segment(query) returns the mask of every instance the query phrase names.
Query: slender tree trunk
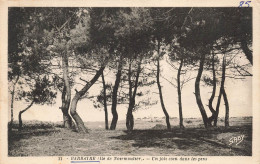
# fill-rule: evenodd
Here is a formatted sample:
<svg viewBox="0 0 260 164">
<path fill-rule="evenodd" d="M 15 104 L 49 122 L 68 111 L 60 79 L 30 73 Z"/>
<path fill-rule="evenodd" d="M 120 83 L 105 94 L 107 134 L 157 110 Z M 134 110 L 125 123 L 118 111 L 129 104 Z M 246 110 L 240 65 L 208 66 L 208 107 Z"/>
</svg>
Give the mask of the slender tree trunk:
<svg viewBox="0 0 260 164">
<path fill-rule="evenodd" d="M 205 128 L 209 127 L 208 126 L 208 118 L 204 107 L 201 99 L 200 90 L 200 82 L 203 70 L 203 68 L 205 60 L 205 55 L 207 55 L 203 52 L 202 56 L 201 54 L 200 64 L 197 77 L 196 76 L 195 85 L 195 95 L 197 104 L 201 113 Z"/>
<path fill-rule="evenodd" d="M 121 78 L 122 70 L 123 62 L 123 58 L 121 55 L 118 67 L 118 71 L 116 75 L 116 78 L 115 83 L 113 88 L 112 99 L 112 104 L 111 111 L 113 116 L 112 121 L 110 126 L 110 130 L 115 130 L 116 128 L 117 123 L 118 119 L 118 114 L 116 109 L 117 107 L 117 94 Z"/>
<path fill-rule="evenodd" d="M 224 88 L 223 91 L 223 96 L 225 104 L 226 109 L 225 116 L 225 127 L 229 127 L 229 104 L 228 99 Z"/>
<path fill-rule="evenodd" d="M 14 102 L 15 88 L 16 84 L 14 84 L 13 87 L 11 95 L 11 117 L 10 126 L 10 130 L 12 130 L 13 124 L 13 119 L 14 121 L 13 114 L 13 106 Z"/>
<path fill-rule="evenodd" d="M 8 130 L 12 130 L 14 117 L 13 116 L 13 107 L 14 101 L 15 91 L 16 85 L 19 79 L 19 75 L 18 75 L 13 85 L 13 88 L 11 94 L 11 114 L 10 129 Z"/>
<path fill-rule="evenodd" d="M 126 127 L 128 131 L 129 131 L 133 130 L 131 128 L 131 122 L 133 119 L 132 108 L 133 104 L 132 99 L 132 82 L 131 78 L 132 74 L 131 67 L 131 62 L 132 62 L 130 59 L 129 64 L 128 75 L 129 91 L 129 104 L 127 113 L 126 118 Z"/>
<path fill-rule="evenodd" d="M 221 86 L 220 91 L 220 93 L 219 100 L 221 96 L 223 93 L 223 97 L 225 104 L 226 109 L 225 118 L 225 127 L 228 127 L 229 125 L 229 105 L 227 97 L 224 86 L 225 82 L 225 77 L 226 65 L 226 61 L 225 54 L 223 57 L 222 72 Z M 214 126 L 217 126 L 217 117 L 216 120 L 214 122 Z M 218 105 L 218 109 L 217 114 L 219 113 L 219 109 L 220 103 L 216 104 Z"/>
<path fill-rule="evenodd" d="M 66 53 L 64 53 L 62 57 L 62 61 L 63 77 L 64 85 L 62 95 L 62 105 L 61 109 L 63 113 L 63 117 L 64 127 L 70 129 L 72 128 L 73 123 L 72 119 L 69 114 L 69 109 L 71 98 L 71 90 L 69 80 L 68 62 L 68 58 Z"/>
<path fill-rule="evenodd" d="M 21 131 L 22 129 L 22 114 L 26 111 L 33 105 L 34 101 L 35 100 L 33 100 L 30 105 L 23 110 L 19 112 L 18 118 L 19 122 L 19 126 L 18 130 Z"/>
<path fill-rule="evenodd" d="M 217 126 L 217 123 L 219 111 L 221 101 L 222 93 L 221 86 L 220 89 L 219 94 L 217 102 L 215 115 L 214 118 L 214 126 Z M 222 85 L 222 82 L 221 83 Z"/>
<path fill-rule="evenodd" d="M 71 104 L 70 113 L 72 117 L 76 123 L 78 128 L 78 132 L 82 133 L 86 133 L 88 132 L 86 126 L 85 128 L 84 123 L 81 118 L 78 114 L 76 110 L 77 108 L 77 104 L 79 100 L 91 87 L 98 79 L 101 75 L 104 69 L 106 64 L 100 67 L 100 68 L 96 73 L 94 77 L 79 91 L 76 91 L 76 93 L 72 100 Z M 107 63 L 106 61 L 105 63 Z"/>
<path fill-rule="evenodd" d="M 212 66 L 213 82 L 213 89 L 212 94 L 209 100 L 209 105 L 208 105 L 210 110 L 212 114 L 212 115 L 210 118 L 209 116 L 208 123 L 211 127 L 212 123 L 213 119 L 214 120 L 216 116 L 216 112 L 214 108 L 213 107 L 213 101 L 215 97 L 216 91 L 216 79 L 215 64 L 214 53 L 211 55 L 213 55 L 212 58 Z"/>
<path fill-rule="evenodd" d="M 156 75 L 158 89 L 159 91 L 160 100 L 162 109 L 164 113 L 166 119 L 167 129 L 170 130 L 171 130 L 171 127 L 169 119 L 169 115 L 165 107 L 163 99 L 162 91 L 160 83 L 160 40 L 158 43 L 158 51 L 157 66 L 157 77 Z"/>
<path fill-rule="evenodd" d="M 179 122 L 180 120 L 179 124 L 181 129 L 182 129 L 184 128 L 183 121 L 182 107 L 182 103 L 181 90 L 180 77 L 183 64 L 183 59 L 181 59 L 181 63 L 180 63 L 177 75 L 177 86 L 178 96 L 179 112 Z"/>
<path fill-rule="evenodd" d="M 102 79 L 103 89 L 104 93 L 103 91 L 104 103 L 103 101 L 104 105 L 103 103 L 104 107 L 105 119 L 105 129 L 108 130 L 109 129 L 108 124 L 108 118 L 107 103 L 106 89 L 106 85 L 104 76 L 104 72 L 102 72 Z"/>
<path fill-rule="evenodd" d="M 132 94 L 132 89 L 131 72 L 131 65 L 130 63 L 129 70 L 128 78 L 129 82 L 129 105 L 127 114 L 126 123 L 127 130 L 132 131 L 134 126 L 134 122 L 133 111 L 135 104 L 135 99 L 137 91 L 138 85 L 139 76 L 141 71 L 141 66 L 142 58 L 141 58 L 138 64 L 137 72 L 134 86 L 134 91 Z"/>
<path fill-rule="evenodd" d="M 217 103 L 216 111 L 216 115 L 214 121 L 214 126 L 217 126 L 217 123 L 219 111 L 220 104 L 222 93 L 223 95 L 224 90 L 225 76 L 226 64 L 225 53 L 223 57 L 222 68 L 222 74 L 221 83 L 219 95 Z"/>
</svg>

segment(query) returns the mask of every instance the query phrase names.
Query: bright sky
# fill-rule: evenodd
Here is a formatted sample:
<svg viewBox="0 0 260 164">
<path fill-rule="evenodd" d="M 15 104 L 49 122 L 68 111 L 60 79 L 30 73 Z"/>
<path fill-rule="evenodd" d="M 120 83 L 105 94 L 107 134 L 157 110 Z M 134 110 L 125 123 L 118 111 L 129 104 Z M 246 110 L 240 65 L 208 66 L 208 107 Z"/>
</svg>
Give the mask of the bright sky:
<svg viewBox="0 0 260 164">
<path fill-rule="evenodd" d="M 228 78 L 226 80 L 225 86 L 230 106 L 230 117 L 248 116 L 252 116 L 252 77 L 248 77 L 244 80 L 236 80 Z M 59 108 L 61 105 L 61 95 L 60 92 L 57 96 L 56 104 L 52 106 L 46 106 L 34 105 L 27 111 L 23 115 L 24 120 L 56 121 L 62 121 L 62 113 Z M 183 114 L 184 118 L 195 117 L 201 118 L 200 112 L 196 103 L 194 92 L 194 86 L 195 80 L 193 79 L 185 86 L 182 91 L 183 109 Z M 170 117 L 179 117 L 178 108 L 178 100 L 177 89 L 171 85 L 165 80 L 161 77 L 161 82 L 163 94 L 165 105 Z M 84 100 L 79 101 L 77 111 L 84 121 L 104 121 L 104 111 L 102 110 L 95 109 L 92 102 L 86 99 L 82 99 Z M 154 100 L 158 100 L 157 104 L 146 109 L 141 108 L 137 111 L 133 113 L 135 118 L 152 117 L 164 117 L 160 104 L 159 95 L 155 93 L 150 96 Z M 208 115 L 210 115 L 207 105 L 212 91 L 212 87 L 206 87 L 201 81 L 201 91 L 202 99 L 204 106 L 207 111 Z M 162 61 L 162 76 L 169 77 L 169 79 L 176 77 L 177 73 L 176 71 L 170 68 L 168 64 L 164 61 Z M 19 111 L 23 109 L 28 105 L 21 102 L 15 101 L 14 104 L 14 119 L 17 120 Z M 117 109 L 119 116 L 119 120 L 125 120 L 127 106 L 118 105 Z M 101 84 L 95 84 L 90 90 L 90 95 L 93 94 L 99 93 Z M 223 117 L 225 110 L 223 99 L 222 100 L 219 117 Z M 107 81 L 115 80 L 115 75 L 111 73 L 109 77 L 105 77 Z M 153 92 L 158 92 L 158 89 L 156 83 L 149 89 Z M 108 106 L 109 118 L 110 122 L 112 118 L 111 111 L 111 106 Z M 195 72 L 191 72 L 192 77 L 196 77 L 197 71 L 193 71 Z M 242 56 L 241 61 L 248 61 Z M 74 89 L 72 89 L 72 99 L 74 95 Z M 217 88 L 216 97 L 218 94 L 219 88 Z M 217 96 L 214 102 L 216 105 Z M 76 87 L 80 89 L 81 85 Z M 10 111 L 9 113 L 9 121 L 10 119 Z"/>
</svg>

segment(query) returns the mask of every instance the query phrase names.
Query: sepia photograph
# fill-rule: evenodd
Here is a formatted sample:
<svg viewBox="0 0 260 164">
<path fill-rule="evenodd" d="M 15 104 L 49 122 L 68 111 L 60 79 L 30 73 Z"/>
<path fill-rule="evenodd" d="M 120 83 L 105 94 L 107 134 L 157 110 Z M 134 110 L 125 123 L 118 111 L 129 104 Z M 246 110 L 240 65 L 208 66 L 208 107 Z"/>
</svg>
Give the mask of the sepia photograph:
<svg viewBox="0 0 260 164">
<path fill-rule="evenodd" d="M 35 156 L 112 155 L 203 155 L 218 156 L 222 155 L 237 156 L 252 156 L 252 114 L 251 89 L 253 57 L 252 52 L 252 8 L 122 8 L 31 8 L 9 7 L 8 12 L 8 69 L 10 114 L 10 120 L 8 124 L 8 156 Z"/>
<path fill-rule="evenodd" d="M 86 163 L 90 162 L 103 163 L 110 159 L 117 162 L 150 162 L 188 161 L 207 162 L 207 157 L 252 157 L 254 144 L 253 136 L 254 104 L 253 100 L 255 71 L 253 66 L 256 62 L 253 57 L 253 24 L 254 16 L 250 1 L 242 1 L 235 7 L 131 7 L 98 7 L 94 6 L 84 7 L 70 6 L 66 7 L 20 6 L 8 6 L 7 11 L 7 47 L 6 63 L 0 62 L 6 65 L 6 78 L 7 85 L 0 87 L 6 89 L 6 109 L 1 116 L 6 118 L 1 124 L 1 136 L 6 133 L 6 146 L 0 150 L 6 149 L 7 158 L 18 157 L 55 157 L 57 163 L 66 157 L 67 163 Z"/>
</svg>

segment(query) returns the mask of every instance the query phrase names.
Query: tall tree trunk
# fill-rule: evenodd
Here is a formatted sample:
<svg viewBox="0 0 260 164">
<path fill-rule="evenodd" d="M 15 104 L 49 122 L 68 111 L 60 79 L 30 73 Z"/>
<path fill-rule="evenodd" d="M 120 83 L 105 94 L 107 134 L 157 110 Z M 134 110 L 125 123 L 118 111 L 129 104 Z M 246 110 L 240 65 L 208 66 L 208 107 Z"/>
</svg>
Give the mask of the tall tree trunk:
<svg viewBox="0 0 260 164">
<path fill-rule="evenodd" d="M 13 116 L 13 110 L 14 98 L 15 92 L 16 82 L 13 86 L 13 88 L 11 94 L 11 117 L 10 126 L 10 130 L 12 130 L 14 117 Z"/>
<path fill-rule="evenodd" d="M 225 114 L 225 127 L 229 127 L 229 104 L 228 99 L 224 88 L 223 91 L 223 96 L 225 104 L 226 111 Z"/>
<path fill-rule="evenodd" d="M 64 53 L 62 57 L 62 61 L 63 77 L 64 84 L 63 88 L 62 97 L 62 104 L 61 109 L 63 113 L 63 124 L 65 128 L 71 129 L 73 124 L 72 119 L 69 114 L 69 109 L 71 98 L 71 90 L 69 80 L 68 62 L 68 58 L 66 53 Z"/>
<path fill-rule="evenodd" d="M 213 81 L 212 80 L 213 84 L 212 83 L 213 87 L 213 88 L 211 96 L 209 100 L 209 105 L 208 105 L 210 110 L 212 114 L 212 115 L 210 118 L 209 116 L 208 123 L 211 127 L 212 123 L 213 119 L 214 120 L 216 116 L 216 112 L 214 108 L 213 107 L 213 101 L 215 97 L 216 91 L 216 75 L 215 68 L 215 64 L 214 51 L 212 54 L 212 67 Z"/>
<path fill-rule="evenodd" d="M 123 62 L 123 58 L 121 55 L 118 65 L 118 71 L 116 75 L 116 78 L 115 83 L 113 88 L 112 99 L 112 104 L 111 111 L 113 116 L 112 121 L 110 126 L 110 130 L 115 130 L 116 128 L 117 123 L 118 119 L 118 114 L 116 109 L 117 107 L 117 94 L 121 78 Z"/>
<path fill-rule="evenodd" d="M 34 101 L 35 100 L 33 100 L 30 105 L 23 110 L 19 112 L 18 118 L 19 122 L 19 126 L 18 130 L 21 131 L 22 129 L 22 114 L 26 111 L 33 105 Z"/>
<path fill-rule="evenodd" d="M 222 93 L 221 86 L 220 89 L 219 94 L 217 102 L 215 115 L 214 118 L 214 126 L 217 126 L 217 123 L 219 111 L 221 101 Z M 222 81 L 221 84 L 222 86 Z"/>
<path fill-rule="evenodd" d="M 247 41 L 243 38 L 241 38 L 241 47 L 247 58 L 252 65 L 253 65 L 253 58 L 252 51 L 248 48 Z"/>
<path fill-rule="evenodd" d="M 178 97 L 179 113 L 179 124 L 181 129 L 182 129 L 184 128 L 183 121 L 182 107 L 182 103 L 181 90 L 180 77 L 183 64 L 183 59 L 181 59 L 181 62 L 178 69 L 177 78 L 177 85 Z"/>
<path fill-rule="evenodd" d="M 132 114 L 133 110 L 135 103 L 134 104 L 133 99 L 131 99 L 129 105 L 127 113 L 126 122 L 126 126 L 128 131 L 132 131 L 134 126 L 134 121 L 133 112 Z"/>
<path fill-rule="evenodd" d="M 63 114 L 63 127 L 66 128 L 71 129 L 73 126 L 73 122 L 71 116 L 70 116 L 68 111 L 69 109 L 68 104 L 69 106 L 70 102 L 67 102 L 65 96 L 66 98 L 66 87 L 64 84 L 62 94 L 62 106 L 60 108 Z"/>
<path fill-rule="evenodd" d="M 102 72 L 102 79 L 103 89 L 104 93 L 103 91 L 104 103 L 103 101 L 104 105 L 103 103 L 104 107 L 105 119 L 105 129 L 108 130 L 109 129 L 108 124 L 108 118 L 107 103 L 106 89 L 106 85 L 104 76 L 104 72 Z"/>
<path fill-rule="evenodd" d="M 131 78 L 132 74 L 131 67 L 132 66 L 131 63 L 132 62 L 130 59 L 129 64 L 128 75 L 129 91 L 129 104 L 127 113 L 126 118 L 126 127 L 128 131 L 129 131 L 133 130 L 131 128 L 131 123 L 133 119 L 132 108 L 133 104 L 132 99 L 132 82 Z"/>
<path fill-rule="evenodd" d="M 203 70 L 203 68 L 205 60 L 205 55 L 207 55 L 203 52 L 202 52 L 203 54 L 201 55 L 200 64 L 197 76 L 195 82 L 195 95 L 197 104 L 201 113 L 205 128 L 209 127 L 208 126 L 208 118 L 204 107 L 201 99 L 200 90 L 200 82 Z"/>
<path fill-rule="evenodd" d="M 86 126 L 85 128 L 84 123 L 81 118 L 78 114 L 76 110 L 77 108 L 77 104 L 79 100 L 91 87 L 98 79 L 101 75 L 104 69 L 106 64 L 105 64 L 100 67 L 100 68 L 96 73 L 94 77 L 79 91 L 76 91 L 76 93 L 72 100 L 71 104 L 70 113 L 72 117 L 76 123 L 78 128 L 78 132 L 82 133 L 86 133 L 88 132 Z M 107 63 L 106 61 L 105 63 Z"/>
<path fill-rule="evenodd" d="M 222 74 L 221 83 L 219 95 L 217 103 L 216 111 L 216 115 L 214 121 L 214 126 L 217 126 L 217 122 L 219 113 L 219 109 L 220 105 L 221 97 L 224 91 L 225 75 L 226 66 L 226 62 L 225 53 L 223 57 L 222 68 Z"/>
<path fill-rule="evenodd" d="M 126 123 L 127 130 L 132 131 L 134 126 L 134 122 L 133 111 L 135 104 L 135 99 L 137 91 L 138 85 L 139 76 L 141 71 L 141 66 L 142 58 L 141 58 L 138 64 L 137 72 L 134 86 L 134 91 L 132 95 L 132 89 L 131 72 L 131 65 L 130 63 L 129 70 L 128 78 L 129 82 L 129 105 L 127 114 Z"/>
<path fill-rule="evenodd" d="M 19 79 L 19 75 L 18 75 L 13 85 L 13 88 L 11 94 L 11 114 L 10 129 L 8 130 L 12 130 L 14 117 L 13 116 L 13 107 L 14 101 L 15 91 L 16 85 Z"/>
<path fill-rule="evenodd" d="M 164 113 L 166 119 L 167 129 L 170 130 L 171 130 L 171 127 L 169 119 L 169 115 L 165 107 L 163 99 L 162 91 L 160 83 L 160 41 L 158 41 L 158 48 L 157 52 L 158 50 L 157 66 L 157 77 L 156 75 L 158 89 L 159 91 L 160 100 L 162 109 Z"/>
<path fill-rule="evenodd" d="M 134 107 L 133 102 L 130 102 L 128 109 L 126 121 L 126 126 L 128 131 L 132 131 L 134 126 L 134 119 L 132 111 Z"/>
</svg>

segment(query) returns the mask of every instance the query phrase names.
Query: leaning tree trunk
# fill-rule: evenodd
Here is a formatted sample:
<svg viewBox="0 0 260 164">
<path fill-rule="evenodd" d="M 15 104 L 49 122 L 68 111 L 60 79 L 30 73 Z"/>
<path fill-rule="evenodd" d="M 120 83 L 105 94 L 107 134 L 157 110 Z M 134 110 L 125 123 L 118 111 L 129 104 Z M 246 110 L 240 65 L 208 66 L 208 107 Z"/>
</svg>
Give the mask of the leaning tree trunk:
<svg viewBox="0 0 260 164">
<path fill-rule="evenodd" d="M 182 103 L 181 90 L 180 77 L 183 64 L 183 59 L 181 59 L 181 63 L 180 63 L 177 75 L 177 86 L 178 96 L 179 112 L 179 124 L 181 129 L 184 129 L 183 120 L 182 107 Z"/>
<path fill-rule="evenodd" d="M 99 70 L 98 70 L 93 78 L 79 91 L 76 90 L 76 93 L 72 100 L 71 104 L 70 113 L 72 117 L 76 123 L 78 128 L 78 132 L 82 133 L 86 133 L 88 132 L 86 126 L 85 128 L 84 123 L 81 118 L 78 114 L 76 110 L 77 108 L 77 104 L 79 100 L 91 87 L 98 79 L 101 75 L 104 69 L 105 69 L 105 65 L 102 65 Z"/>
<path fill-rule="evenodd" d="M 225 117 L 225 127 L 228 127 L 229 125 L 229 105 L 227 96 L 225 90 L 224 86 L 225 82 L 225 78 L 226 66 L 226 61 L 225 54 L 223 57 L 222 72 L 221 86 L 220 91 L 220 93 L 219 100 L 222 94 L 223 96 L 223 97 L 225 105 L 226 110 Z M 217 117 L 214 123 L 214 126 L 217 126 Z M 220 103 L 218 101 L 218 110 L 217 115 L 219 112 L 219 107 Z"/>
<path fill-rule="evenodd" d="M 160 83 L 160 42 L 158 42 L 158 48 L 157 52 L 158 50 L 157 66 L 157 74 L 156 76 L 158 89 L 159 91 L 159 95 L 162 109 L 164 113 L 166 119 L 167 129 L 170 130 L 171 130 L 171 127 L 169 119 L 169 115 L 165 107 L 163 99 L 162 91 Z"/>
<path fill-rule="evenodd" d="M 222 68 L 222 74 L 221 83 L 219 95 L 217 103 L 216 112 L 215 118 L 214 121 L 214 126 L 217 126 L 217 122 L 219 113 L 219 109 L 220 105 L 221 97 L 223 94 L 224 90 L 225 76 L 226 64 L 225 53 L 223 57 Z"/>
<path fill-rule="evenodd" d="M 246 40 L 242 38 L 241 41 L 241 47 L 244 53 L 251 64 L 253 65 L 253 58 L 252 51 L 248 48 L 247 41 Z"/>
<path fill-rule="evenodd" d="M 216 91 L 216 79 L 215 64 L 214 54 L 213 52 L 212 61 L 212 67 L 213 81 L 212 80 L 213 84 L 212 83 L 213 87 L 213 90 L 211 96 L 209 100 L 209 105 L 208 105 L 210 110 L 212 114 L 212 115 L 210 118 L 209 116 L 208 123 L 211 127 L 212 125 L 212 121 L 215 120 L 216 114 L 216 112 L 214 108 L 213 107 L 213 101 L 215 97 Z"/>
<path fill-rule="evenodd" d="M 34 101 L 35 100 L 33 100 L 30 105 L 23 110 L 19 112 L 18 118 L 19 122 L 19 126 L 18 130 L 21 131 L 22 129 L 22 114 L 26 111 L 33 105 Z"/>
<path fill-rule="evenodd" d="M 218 117 L 219 111 L 221 100 L 222 94 L 222 90 L 220 86 L 220 89 L 219 94 L 217 102 L 215 115 L 214 118 L 214 126 L 217 126 Z M 221 85 L 222 87 L 222 83 L 221 81 Z"/>
<path fill-rule="evenodd" d="M 142 58 L 141 58 L 138 64 L 137 72 L 134 86 L 134 91 L 132 95 L 132 89 L 131 72 L 131 63 L 129 66 L 129 72 L 128 76 L 129 86 L 129 105 L 127 114 L 126 123 L 127 130 L 132 131 L 134 126 L 134 122 L 133 111 L 135 104 L 135 99 L 137 91 L 138 85 L 139 76 L 141 71 L 141 66 Z"/>
<path fill-rule="evenodd" d="M 15 91 L 16 85 L 19 79 L 19 75 L 18 75 L 15 82 L 14 81 L 13 88 L 11 94 L 11 114 L 10 129 L 8 130 L 12 130 L 14 117 L 13 116 L 13 107 L 14 101 Z"/>
<path fill-rule="evenodd" d="M 62 57 L 62 61 L 63 77 L 64 85 L 62 95 L 62 104 L 61 109 L 63 113 L 63 117 L 64 127 L 67 128 L 71 129 L 73 124 L 72 118 L 70 117 L 69 113 L 69 109 L 71 98 L 71 89 L 69 81 L 68 60 L 68 58 L 66 53 L 64 53 Z"/>
<path fill-rule="evenodd" d="M 223 91 L 223 96 L 225 104 L 226 109 L 225 116 L 225 127 L 229 127 L 229 104 L 228 99 L 224 88 Z"/>
<path fill-rule="evenodd" d="M 201 113 L 205 128 L 209 127 L 208 126 L 208 118 L 204 107 L 201 99 L 200 90 L 200 82 L 203 70 L 203 68 L 205 60 L 205 55 L 207 55 L 203 52 L 202 56 L 201 54 L 200 64 L 197 76 L 195 82 L 195 95 L 197 104 Z"/>
<path fill-rule="evenodd" d="M 104 77 L 104 72 L 102 72 L 102 77 L 103 91 L 104 103 L 103 101 L 104 105 L 103 103 L 104 107 L 105 119 L 105 129 L 108 130 L 109 129 L 108 124 L 108 118 L 107 103 L 106 88 L 105 78 Z"/>
<path fill-rule="evenodd" d="M 118 119 L 118 114 L 116 109 L 117 107 L 117 94 L 121 78 L 122 70 L 123 63 L 123 59 L 121 56 L 120 59 L 118 67 L 118 71 L 116 75 L 116 78 L 115 83 L 113 88 L 112 99 L 112 104 L 111 111 L 113 116 L 112 121 L 110 126 L 110 130 L 115 130 L 116 128 L 117 123 Z"/>
</svg>

